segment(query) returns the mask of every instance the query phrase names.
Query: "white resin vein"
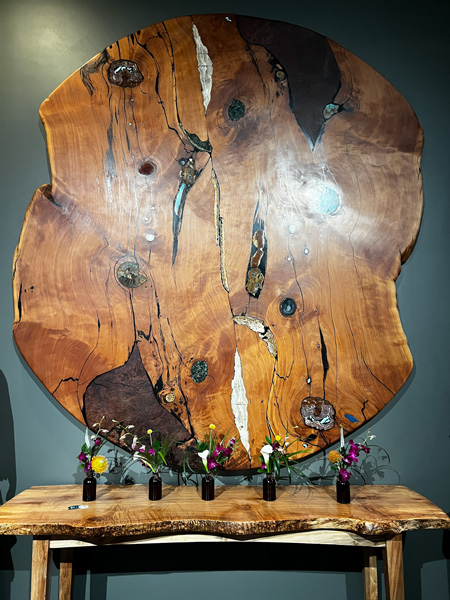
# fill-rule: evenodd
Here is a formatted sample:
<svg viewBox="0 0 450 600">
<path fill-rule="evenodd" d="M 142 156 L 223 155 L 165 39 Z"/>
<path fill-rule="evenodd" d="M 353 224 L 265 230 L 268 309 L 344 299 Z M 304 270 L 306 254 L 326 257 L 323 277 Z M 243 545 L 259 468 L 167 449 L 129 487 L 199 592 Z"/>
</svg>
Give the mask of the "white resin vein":
<svg viewBox="0 0 450 600">
<path fill-rule="evenodd" d="M 196 45 L 196 49 L 198 68 L 202 92 L 205 114 L 209 104 L 211 96 L 213 65 L 208 53 L 208 50 L 202 41 L 196 25 L 194 23 L 192 27 L 194 39 Z"/>
<path fill-rule="evenodd" d="M 248 424 L 248 403 L 245 386 L 243 381 L 242 366 L 240 356 L 237 348 L 235 353 L 234 376 L 231 385 L 232 390 L 231 395 L 231 406 L 235 421 L 239 434 L 241 444 L 246 450 L 251 460 Z"/>
</svg>

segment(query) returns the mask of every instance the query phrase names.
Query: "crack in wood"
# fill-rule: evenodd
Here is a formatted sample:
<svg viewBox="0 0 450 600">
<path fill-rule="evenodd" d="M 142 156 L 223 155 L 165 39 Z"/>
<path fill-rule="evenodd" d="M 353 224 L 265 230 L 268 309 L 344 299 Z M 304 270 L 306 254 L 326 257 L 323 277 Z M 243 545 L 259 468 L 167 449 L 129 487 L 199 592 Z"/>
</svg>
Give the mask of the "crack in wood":
<svg viewBox="0 0 450 600">
<path fill-rule="evenodd" d="M 88 62 L 80 68 L 80 76 L 84 85 L 91 96 L 92 96 L 95 90 L 95 87 L 92 83 L 90 76 L 99 71 L 109 60 L 109 54 L 107 49 L 104 49 L 97 57 Z"/>
<path fill-rule="evenodd" d="M 215 228 L 216 244 L 219 248 L 220 273 L 222 285 L 226 292 L 230 291 L 228 280 L 226 267 L 225 240 L 223 221 L 220 212 L 220 185 L 214 168 L 212 167 L 211 171 L 212 175 L 212 181 L 214 189 L 214 218 Z"/>
<path fill-rule="evenodd" d="M 252 331 L 258 333 L 259 337 L 266 345 L 269 352 L 277 359 L 278 353 L 275 337 L 269 327 L 265 325 L 263 320 L 253 317 L 244 315 L 241 315 L 233 317 L 233 321 L 239 325 L 243 325 L 247 327 Z"/>
</svg>

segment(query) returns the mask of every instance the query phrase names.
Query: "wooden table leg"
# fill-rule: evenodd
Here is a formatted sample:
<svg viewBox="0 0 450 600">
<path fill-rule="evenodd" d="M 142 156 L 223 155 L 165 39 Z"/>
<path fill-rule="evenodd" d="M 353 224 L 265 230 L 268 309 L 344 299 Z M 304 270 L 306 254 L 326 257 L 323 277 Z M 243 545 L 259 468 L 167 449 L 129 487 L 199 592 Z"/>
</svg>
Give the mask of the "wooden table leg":
<svg viewBox="0 0 450 600">
<path fill-rule="evenodd" d="M 386 540 L 386 545 L 383 551 L 386 597 L 387 600 L 404 600 L 404 583 L 403 560 L 403 544 L 402 535 L 400 534 L 390 539 Z"/>
<path fill-rule="evenodd" d="M 364 548 L 364 565 L 363 569 L 364 591 L 364 600 L 378 600 L 378 582 L 377 559 L 376 549 L 372 548 Z"/>
<path fill-rule="evenodd" d="M 60 563 L 59 586 L 59 600 L 71 600 L 72 596 L 72 576 L 73 554 L 72 548 L 62 548 L 60 555 Z"/>
<path fill-rule="evenodd" d="M 49 589 L 49 577 L 51 554 L 49 538 L 33 537 L 32 557 L 31 586 L 30 600 L 47 600 Z"/>
</svg>

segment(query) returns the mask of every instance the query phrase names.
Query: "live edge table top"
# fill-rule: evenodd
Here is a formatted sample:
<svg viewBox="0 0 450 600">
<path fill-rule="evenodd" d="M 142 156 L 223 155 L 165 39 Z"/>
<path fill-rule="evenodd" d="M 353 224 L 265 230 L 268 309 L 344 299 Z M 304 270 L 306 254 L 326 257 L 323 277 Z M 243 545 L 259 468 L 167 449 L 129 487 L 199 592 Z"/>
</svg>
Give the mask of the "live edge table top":
<svg viewBox="0 0 450 600">
<path fill-rule="evenodd" d="M 192 486 L 163 486 L 163 499 L 157 502 L 148 501 L 148 487 L 144 485 L 119 486 L 99 485 L 97 489 L 97 501 L 89 503 L 89 509 L 68 510 L 68 506 L 81 504 L 81 485 L 56 486 L 33 487 L 24 491 L 0 507 L 0 534 L 71 537 L 88 539 L 117 538 L 141 536 L 185 534 L 209 534 L 229 536 L 238 539 L 248 537 L 316 530 L 345 530 L 364 536 L 393 536 L 408 530 L 450 528 L 450 518 L 438 507 L 421 495 L 403 486 L 351 486 L 352 502 L 346 506 L 336 503 L 334 486 L 278 486 L 276 502 L 264 502 L 261 487 L 245 486 L 216 486 L 216 500 L 209 502 L 202 501 L 198 490 Z"/>
</svg>

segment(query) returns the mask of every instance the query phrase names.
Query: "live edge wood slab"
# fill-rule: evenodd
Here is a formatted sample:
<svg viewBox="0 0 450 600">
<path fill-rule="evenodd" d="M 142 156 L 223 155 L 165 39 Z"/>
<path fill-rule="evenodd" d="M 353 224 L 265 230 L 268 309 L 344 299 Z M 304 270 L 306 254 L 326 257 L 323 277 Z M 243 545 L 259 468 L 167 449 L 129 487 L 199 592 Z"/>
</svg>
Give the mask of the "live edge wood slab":
<svg viewBox="0 0 450 600">
<path fill-rule="evenodd" d="M 81 487 L 76 485 L 30 488 L 0 507 L 0 534 L 47 536 L 58 536 L 103 540 L 155 534 L 173 534 L 200 533 L 236 537 L 257 536 L 315 530 L 338 530 L 352 532 L 362 536 L 395 535 L 409 530 L 433 528 L 450 528 L 450 519 L 444 512 L 424 497 L 402 486 L 352 486 L 352 502 L 346 506 L 336 503 L 334 486 L 319 487 L 303 486 L 279 486 L 277 501 L 269 503 L 262 500 L 262 488 L 249 486 L 222 486 L 216 488 L 216 499 L 211 502 L 203 502 L 196 487 L 180 487 L 165 486 L 162 501 L 149 502 L 147 486 L 99 486 L 97 500 L 83 510 L 68 510 L 68 506 L 81 504 Z"/>
<path fill-rule="evenodd" d="M 263 501 L 261 488 L 246 486 L 233 487 L 229 486 L 218 487 L 215 501 L 203 502 L 196 487 L 177 487 L 165 486 L 162 501 L 149 502 L 147 486 L 99 486 L 97 500 L 82 510 L 68 510 L 69 506 L 80 503 L 81 485 L 32 487 L 0 507 L 0 534 L 33 535 L 33 552 L 30 600 L 46 600 L 49 596 L 48 575 L 52 549 L 60 549 L 59 600 L 70 600 L 72 592 L 72 548 L 92 545 L 101 546 L 111 544 L 208 541 L 279 542 L 361 546 L 364 552 L 363 580 L 365 600 L 378 600 L 377 549 L 383 550 L 386 596 L 387 600 L 404 600 L 402 533 L 415 529 L 450 528 L 450 519 L 444 512 L 424 497 L 402 486 L 369 486 L 352 488 L 352 502 L 347 505 L 336 504 L 334 487 L 291 486 L 278 488 L 278 500 L 270 503 Z"/>
<path fill-rule="evenodd" d="M 38 188 L 29 206 L 14 260 L 14 337 L 21 354 L 50 393 L 75 417 L 91 427 L 105 415 L 108 430 L 112 419 L 135 425 L 138 436 L 150 429 L 175 436 L 180 445 L 193 445 L 214 422 L 218 434 L 239 432 L 241 443 L 230 468 L 237 470 L 259 467 L 258 456 L 266 435 L 283 435 L 287 426 L 295 440 L 291 449 L 310 455 L 337 441 L 342 425 L 347 435 L 370 420 L 394 397 L 410 375 L 413 363 L 397 309 L 395 280 L 416 243 L 422 212 L 421 156 L 423 135 L 414 112 L 403 97 L 377 72 L 337 43 L 307 29 L 290 24 L 230 14 L 189 16 L 165 21 L 136 32 L 109 46 L 64 81 L 42 104 L 40 112 L 46 131 L 53 182 Z M 171 462 L 180 464 L 184 448 L 178 448 Z"/>
</svg>

